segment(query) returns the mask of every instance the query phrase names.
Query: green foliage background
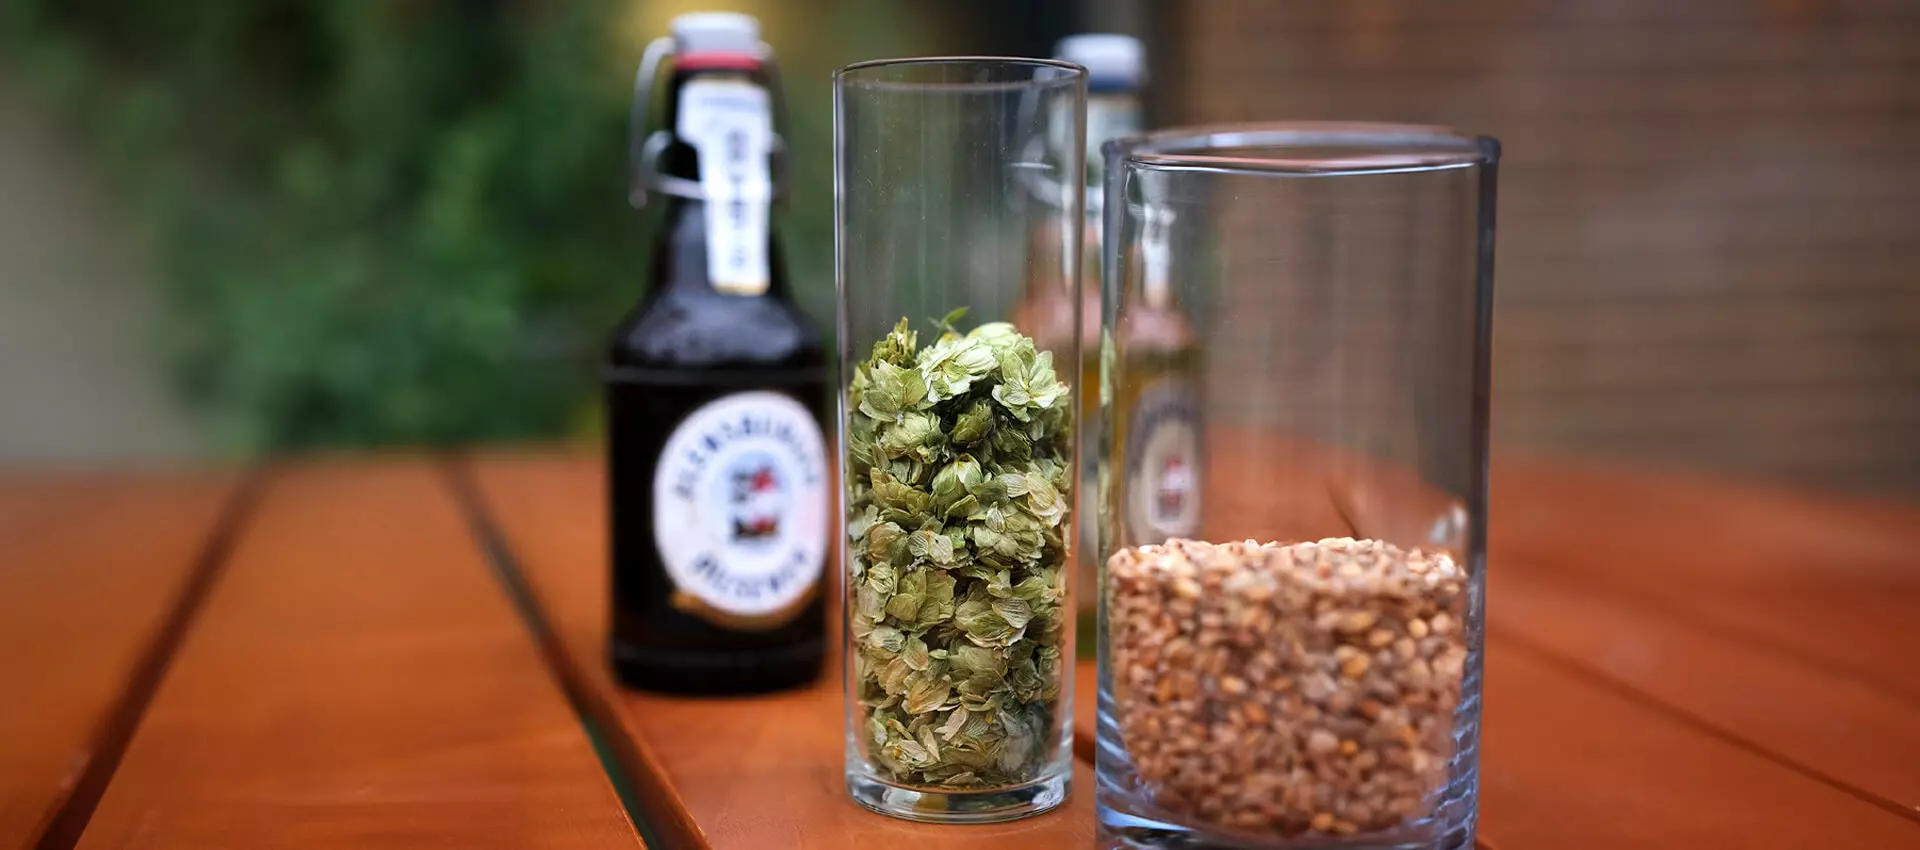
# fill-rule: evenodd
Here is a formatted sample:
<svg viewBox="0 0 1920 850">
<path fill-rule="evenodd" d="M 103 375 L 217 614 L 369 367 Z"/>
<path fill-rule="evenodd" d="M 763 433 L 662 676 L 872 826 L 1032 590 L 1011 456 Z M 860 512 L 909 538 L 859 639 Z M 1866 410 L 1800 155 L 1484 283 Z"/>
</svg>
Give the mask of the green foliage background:
<svg viewBox="0 0 1920 850">
<path fill-rule="evenodd" d="M 61 108 L 151 229 L 169 289 L 168 362 L 180 390 L 211 415 L 217 447 L 230 451 L 392 443 L 451 443 L 564 434 L 592 421 L 596 365 L 605 335 L 641 294 L 645 217 L 625 206 L 624 159 L 629 86 L 642 43 L 623 43 L 633 4 L 599 0 L 549 3 L 409 0 L 0 0 L 0 47 L 44 100 Z M 825 326 L 832 310 L 829 70 L 844 62 L 917 49 L 879 2 L 832 2 L 808 12 L 805 32 L 832 34 L 832 44 L 781 44 L 796 160 L 794 200 L 779 220 L 802 304 Z"/>
</svg>

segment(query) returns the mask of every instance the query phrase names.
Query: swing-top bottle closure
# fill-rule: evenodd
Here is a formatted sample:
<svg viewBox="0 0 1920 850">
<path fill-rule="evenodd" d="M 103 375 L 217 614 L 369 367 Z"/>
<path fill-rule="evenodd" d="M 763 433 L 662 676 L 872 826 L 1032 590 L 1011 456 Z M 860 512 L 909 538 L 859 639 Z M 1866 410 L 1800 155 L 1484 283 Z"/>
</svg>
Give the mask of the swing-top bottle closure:
<svg viewBox="0 0 1920 850">
<path fill-rule="evenodd" d="M 708 195 L 700 181 L 663 173 L 657 161 L 675 139 L 673 128 L 648 129 L 655 87 L 660 74 L 671 59 L 673 70 L 764 72 L 776 123 L 771 137 L 767 164 L 773 201 L 785 198 L 787 147 L 779 128 L 787 124 L 784 105 L 775 94 L 780 90 L 778 65 L 771 47 L 758 38 L 758 23 L 749 16 L 727 12 L 705 12 L 681 15 L 671 22 L 672 35 L 655 39 L 646 48 L 636 75 L 629 117 L 629 204 L 637 210 L 646 206 L 649 191 L 692 200 L 708 200 Z"/>
</svg>

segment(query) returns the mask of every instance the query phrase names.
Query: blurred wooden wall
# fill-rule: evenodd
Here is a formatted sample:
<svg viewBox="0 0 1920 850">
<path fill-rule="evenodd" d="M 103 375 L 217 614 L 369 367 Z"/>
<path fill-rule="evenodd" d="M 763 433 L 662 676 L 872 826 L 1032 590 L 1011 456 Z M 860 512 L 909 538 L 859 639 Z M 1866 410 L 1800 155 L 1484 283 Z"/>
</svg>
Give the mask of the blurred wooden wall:
<svg viewBox="0 0 1920 850">
<path fill-rule="evenodd" d="M 1920 0 L 1445 0 L 1166 0 L 1150 14 L 1159 123 L 1198 123 L 1274 119 L 1385 119 L 1453 124 L 1503 140 L 1496 313 L 1494 432 L 1497 447 L 1563 451 L 1868 491 L 1920 495 Z"/>
</svg>

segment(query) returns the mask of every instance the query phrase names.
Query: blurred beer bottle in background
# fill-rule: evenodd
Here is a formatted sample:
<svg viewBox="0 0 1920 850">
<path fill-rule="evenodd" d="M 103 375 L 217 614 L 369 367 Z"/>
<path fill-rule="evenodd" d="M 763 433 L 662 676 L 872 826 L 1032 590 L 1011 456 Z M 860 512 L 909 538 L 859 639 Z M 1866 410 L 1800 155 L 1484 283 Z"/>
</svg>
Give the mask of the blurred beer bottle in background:
<svg viewBox="0 0 1920 850">
<path fill-rule="evenodd" d="M 1059 41 L 1054 57 L 1089 68 L 1086 135 L 1086 199 L 1082 238 L 1078 327 L 1082 356 L 1077 372 L 1082 433 L 1079 483 L 1082 514 L 1078 522 L 1076 612 L 1081 640 L 1077 646 L 1083 655 L 1092 652 L 1091 632 L 1099 594 L 1097 545 L 1089 506 L 1099 504 L 1096 473 L 1099 450 L 1094 428 L 1098 425 L 1101 304 L 1103 162 L 1100 149 L 1106 142 L 1141 130 L 1141 98 L 1146 76 L 1144 49 L 1138 38 L 1115 34 L 1078 34 Z M 1075 331 L 1073 288 L 1060 278 L 1058 269 L 1030 269 L 1027 296 L 1015 324 L 1032 329 L 1036 341 L 1043 351 Z M 1051 144 L 1064 145 L 1072 135 L 1065 116 L 1054 119 Z M 1036 233 L 1033 239 L 1059 239 L 1060 234 Z"/>
</svg>

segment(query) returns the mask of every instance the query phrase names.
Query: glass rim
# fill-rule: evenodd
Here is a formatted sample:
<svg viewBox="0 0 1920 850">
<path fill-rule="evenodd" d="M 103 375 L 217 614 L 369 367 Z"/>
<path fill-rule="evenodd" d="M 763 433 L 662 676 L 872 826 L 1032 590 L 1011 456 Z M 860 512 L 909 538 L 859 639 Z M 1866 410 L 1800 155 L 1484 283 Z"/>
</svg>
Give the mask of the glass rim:
<svg viewBox="0 0 1920 850">
<path fill-rule="evenodd" d="M 1444 126 L 1400 123 L 1299 121 L 1178 127 L 1107 141 L 1102 151 L 1110 163 L 1155 170 L 1192 171 L 1233 174 L 1273 174 L 1299 176 L 1330 176 L 1411 173 L 1497 166 L 1501 145 L 1495 138 Z"/>
<path fill-rule="evenodd" d="M 1084 66 L 1060 60 L 1025 57 L 987 55 L 943 55 L 935 56 L 887 58 L 867 60 L 846 65 L 832 72 L 836 85 L 853 85 L 865 87 L 963 88 L 1021 88 L 1079 82 L 1084 84 L 1090 73 Z M 880 69 L 943 65 L 970 65 L 995 65 L 1036 69 L 1050 69 L 1062 72 L 1059 76 L 1048 79 L 1013 80 L 1001 82 L 919 82 L 863 79 L 863 73 Z"/>
</svg>

